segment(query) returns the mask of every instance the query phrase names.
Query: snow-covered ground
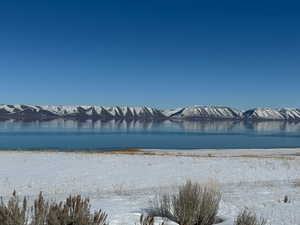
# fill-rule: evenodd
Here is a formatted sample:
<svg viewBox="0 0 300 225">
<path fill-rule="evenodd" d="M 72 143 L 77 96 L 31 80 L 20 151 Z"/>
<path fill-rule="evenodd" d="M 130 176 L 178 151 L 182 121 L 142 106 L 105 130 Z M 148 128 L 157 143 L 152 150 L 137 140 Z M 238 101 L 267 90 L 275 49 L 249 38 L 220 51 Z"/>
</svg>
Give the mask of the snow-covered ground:
<svg viewBox="0 0 300 225">
<path fill-rule="evenodd" d="M 199 182 L 205 182 L 212 179 L 219 182 L 223 193 L 219 215 L 227 217 L 230 222 L 243 207 L 251 208 L 267 219 L 270 224 L 275 225 L 287 224 L 300 225 L 300 186 L 295 186 L 294 182 L 300 179 L 300 149 L 275 149 L 273 150 L 227 150 L 191 151 L 167 151 L 167 155 L 162 151 L 155 150 L 159 154 L 115 154 L 44 152 L 24 152 L 0 151 L 0 195 L 6 199 L 14 189 L 18 192 L 20 196 L 26 195 L 31 199 L 41 191 L 50 199 L 61 200 L 71 193 L 79 193 L 90 198 L 92 206 L 96 209 L 100 208 L 105 210 L 109 215 L 110 224 L 134 224 L 138 221 L 140 213 L 151 205 L 150 201 L 158 192 L 173 190 L 174 186 L 184 183 L 188 179 Z M 283 203 L 285 194 L 290 199 L 290 203 Z"/>
</svg>

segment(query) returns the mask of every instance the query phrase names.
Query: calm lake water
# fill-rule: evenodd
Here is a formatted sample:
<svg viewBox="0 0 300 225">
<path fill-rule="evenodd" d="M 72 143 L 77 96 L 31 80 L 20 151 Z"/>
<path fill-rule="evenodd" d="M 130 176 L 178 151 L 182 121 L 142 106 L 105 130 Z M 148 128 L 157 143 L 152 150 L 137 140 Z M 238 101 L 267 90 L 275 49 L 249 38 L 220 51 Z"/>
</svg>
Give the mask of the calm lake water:
<svg viewBox="0 0 300 225">
<path fill-rule="evenodd" d="M 163 121 L 165 122 L 116 121 L 112 120 L 107 122 L 99 121 L 86 121 L 82 122 L 78 121 L 58 119 L 59 120 L 45 121 L 23 122 L 10 120 L 4 121 L 0 121 L 0 149 L 48 149 L 71 150 L 105 150 L 131 148 L 151 148 L 174 149 L 206 149 L 241 148 L 268 148 L 291 147 L 300 147 L 300 123 L 294 123 L 278 121 L 269 122 L 221 121 L 207 122 L 192 122 L 188 121 L 180 122 Z"/>
</svg>

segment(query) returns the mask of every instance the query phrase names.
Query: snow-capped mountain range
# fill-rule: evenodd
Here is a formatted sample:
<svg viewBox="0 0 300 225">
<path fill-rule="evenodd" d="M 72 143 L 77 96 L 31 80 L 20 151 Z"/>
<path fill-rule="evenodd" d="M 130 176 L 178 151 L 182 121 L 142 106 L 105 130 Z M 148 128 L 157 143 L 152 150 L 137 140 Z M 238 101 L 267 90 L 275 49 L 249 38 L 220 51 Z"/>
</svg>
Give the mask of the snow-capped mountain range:
<svg viewBox="0 0 300 225">
<path fill-rule="evenodd" d="M 34 119 L 38 120 L 47 119 L 63 118 L 82 119 L 101 119 L 105 120 L 116 119 L 145 120 L 164 120 L 168 119 L 173 120 L 281 120 L 300 121 L 300 109 L 280 108 L 282 109 L 258 108 L 243 111 L 228 107 L 208 106 L 195 106 L 166 110 L 162 110 L 149 107 L 120 107 L 84 106 L 44 106 L 22 105 L 8 105 L 2 104 L 0 107 L 0 119 L 17 119 L 21 120 Z"/>
</svg>

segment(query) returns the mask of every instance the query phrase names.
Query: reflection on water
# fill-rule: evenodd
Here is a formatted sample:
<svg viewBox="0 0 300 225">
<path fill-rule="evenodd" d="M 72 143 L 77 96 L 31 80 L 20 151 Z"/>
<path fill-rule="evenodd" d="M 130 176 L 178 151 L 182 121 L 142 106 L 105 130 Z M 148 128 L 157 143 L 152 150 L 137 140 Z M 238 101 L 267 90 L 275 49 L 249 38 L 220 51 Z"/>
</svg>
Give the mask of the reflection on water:
<svg viewBox="0 0 300 225">
<path fill-rule="evenodd" d="M 159 122 L 155 121 L 128 121 L 122 120 L 100 121 L 94 121 L 90 120 L 82 121 L 57 119 L 49 121 L 16 121 L 12 120 L 0 121 L 0 149 L 43 149 L 52 148 L 65 150 L 66 149 L 111 149 L 135 147 L 136 148 L 179 148 L 183 149 L 196 148 L 262 148 L 285 147 L 300 147 L 300 123 L 281 121 L 258 122 L 242 121 L 166 121 Z"/>
<path fill-rule="evenodd" d="M 56 131 L 66 132 L 75 130 L 81 132 L 94 130 L 95 131 L 115 131 L 119 132 L 126 131 L 159 131 L 178 132 L 182 131 L 187 132 L 206 132 L 210 133 L 221 132 L 239 133 L 246 132 L 269 132 L 273 133 L 282 132 L 300 132 L 300 123 L 283 121 L 266 121 L 262 122 L 240 121 L 164 121 L 160 122 L 154 121 L 133 121 L 117 120 L 103 121 L 99 120 L 95 121 L 91 120 L 82 121 L 72 120 L 55 119 L 50 121 L 31 121 L 27 122 L 21 121 L 8 120 L 0 122 L 0 132 L 25 131 L 45 131 L 49 132 L 53 131 L 58 132 Z"/>
</svg>

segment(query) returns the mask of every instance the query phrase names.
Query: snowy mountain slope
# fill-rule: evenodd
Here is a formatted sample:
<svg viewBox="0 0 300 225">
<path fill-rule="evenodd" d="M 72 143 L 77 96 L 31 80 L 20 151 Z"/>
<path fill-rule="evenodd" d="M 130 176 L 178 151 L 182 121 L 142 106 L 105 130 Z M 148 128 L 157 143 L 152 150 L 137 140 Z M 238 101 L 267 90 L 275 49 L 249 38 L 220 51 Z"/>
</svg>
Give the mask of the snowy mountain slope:
<svg viewBox="0 0 300 225">
<path fill-rule="evenodd" d="M 72 118 L 83 119 L 89 118 L 102 119 L 162 119 L 166 116 L 159 111 L 159 110 L 148 107 L 112 107 L 90 106 L 42 106 L 20 105 L 0 105 L 0 118 L 25 119 L 48 119 L 60 117 Z"/>
<path fill-rule="evenodd" d="M 213 106 L 211 107 L 203 106 L 205 107 L 199 106 L 193 106 L 191 107 L 181 108 L 176 111 L 175 110 L 167 111 L 165 113 L 169 118 L 174 119 L 198 119 L 203 120 L 224 119 L 229 119 L 238 120 L 242 119 L 243 115 L 242 111 L 227 107 L 217 107 Z"/>
<path fill-rule="evenodd" d="M 244 118 L 250 120 L 296 120 L 300 120 L 300 109 L 295 109 L 283 108 L 279 109 L 263 108 L 256 108 L 254 109 L 248 110 L 245 112 L 244 113 Z"/>
<path fill-rule="evenodd" d="M 167 117 L 175 117 L 182 113 L 182 111 L 186 108 L 178 108 L 174 109 L 162 110 L 160 111 Z"/>
<path fill-rule="evenodd" d="M 293 109 L 287 108 L 283 108 L 278 111 L 286 118 L 284 119 L 291 120 L 300 120 L 300 109 Z"/>
<path fill-rule="evenodd" d="M 22 105 L 6 105 L 2 104 L 0 107 L 0 119 L 18 119 L 22 120 L 31 119 L 47 119 L 62 118 L 85 119 L 99 119 L 104 120 L 117 119 L 140 120 L 163 120 L 167 119 L 174 120 L 281 120 L 300 121 L 300 109 L 280 108 L 282 109 L 261 108 L 257 108 L 245 111 L 245 112 L 229 107 L 205 106 L 196 106 L 186 107 L 168 110 L 163 110 L 147 107 L 121 107 L 117 106 L 113 107 L 91 106 L 44 106 Z"/>
<path fill-rule="evenodd" d="M 257 108 L 249 110 L 244 113 L 245 118 L 250 119 L 257 120 L 255 119 L 262 120 L 282 120 L 286 119 L 284 117 L 278 110 L 269 108 Z"/>
</svg>

